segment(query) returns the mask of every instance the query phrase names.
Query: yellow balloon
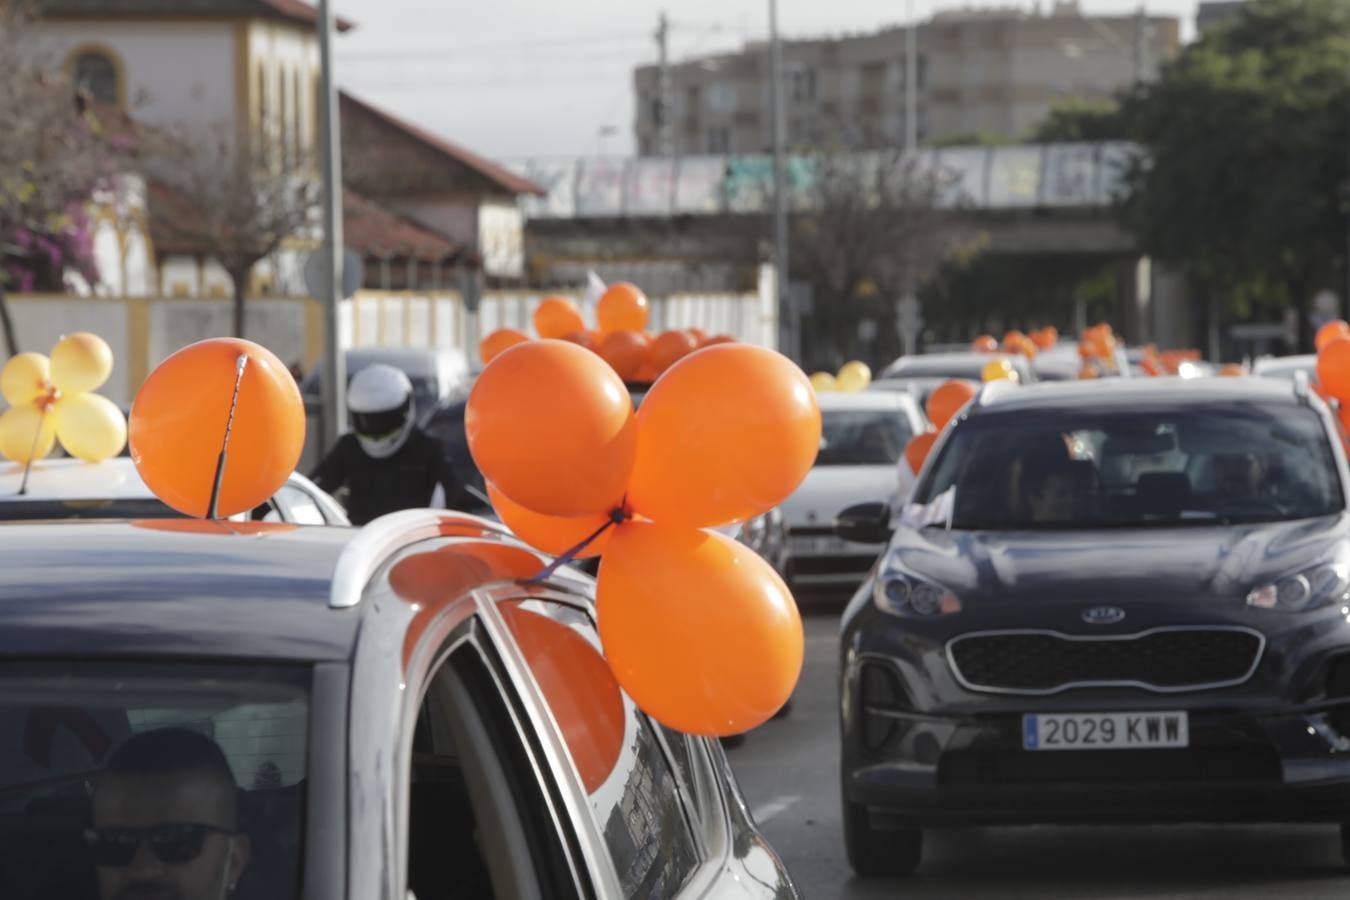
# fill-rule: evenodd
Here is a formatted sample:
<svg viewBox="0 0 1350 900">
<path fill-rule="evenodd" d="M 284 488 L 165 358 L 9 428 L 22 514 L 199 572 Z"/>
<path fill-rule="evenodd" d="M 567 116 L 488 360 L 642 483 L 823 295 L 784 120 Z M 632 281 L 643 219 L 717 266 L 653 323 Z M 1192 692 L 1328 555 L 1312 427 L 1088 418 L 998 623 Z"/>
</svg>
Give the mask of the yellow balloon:
<svg viewBox="0 0 1350 900">
<path fill-rule="evenodd" d="M 33 459 L 40 459 L 50 454 L 55 442 L 55 421 L 52 415 L 44 415 L 36 405 L 28 404 L 11 408 L 0 415 L 0 455 L 20 464 L 26 463 Z"/>
<path fill-rule="evenodd" d="M 834 376 L 827 372 L 814 372 L 810 377 L 810 381 L 816 392 L 828 392 L 837 390 L 836 380 Z"/>
<path fill-rule="evenodd" d="M 989 382 L 1003 380 L 1018 382 L 1019 378 L 1015 368 L 1007 359 L 997 359 L 987 363 L 982 372 L 982 381 Z"/>
<path fill-rule="evenodd" d="M 120 409 L 111 401 L 101 395 L 85 393 L 78 393 L 64 396 L 53 407 L 57 439 L 70 455 L 90 463 L 99 463 L 120 453 L 127 440 L 127 422 Z"/>
<path fill-rule="evenodd" d="M 16 407 L 31 403 L 50 389 L 50 361 L 42 354 L 31 352 L 24 352 L 11 357 L 0 370 L 0 393 L 9 404 Z"/>
<path fill-rule="evenodd" d="M 103 339 L 89 332 L 80 332 L 61 337 L 51 353 L 51 381 L 62 393 L 73 393 L 93 391 L 102 385 L 110 376 L 113 366 L 113 357 L 111 349 Z"/>
<path fill-rule="evenodd" d="M 842 366 L 836 379 L 840 390 L 849 391 L 858 391 L 868 386 L 872 379 L 871 370 L 866 364 L 856 360 L 848 362 Z"/>
</svg>

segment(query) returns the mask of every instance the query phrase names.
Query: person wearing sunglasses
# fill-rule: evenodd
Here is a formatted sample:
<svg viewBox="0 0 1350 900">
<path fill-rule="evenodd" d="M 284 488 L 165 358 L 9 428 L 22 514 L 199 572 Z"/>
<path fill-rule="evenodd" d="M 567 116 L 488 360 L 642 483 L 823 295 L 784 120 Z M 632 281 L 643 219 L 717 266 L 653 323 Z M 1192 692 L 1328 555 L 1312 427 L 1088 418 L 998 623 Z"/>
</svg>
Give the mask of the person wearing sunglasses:
<svg viewBox="0 0 1350 900">
<path fill-rule="evenodd" d="M 102 900 L 220 900 L 232 894 L 250 858 L 250 840 L 239 831 L 239 791 L 224 754 L 212 739 L 184 729 L 163 729 L 135 735 L 116 749 L 95 784 L 91 827 L 85 832 L 85 842 L 96 869 Z"/>
</svg>

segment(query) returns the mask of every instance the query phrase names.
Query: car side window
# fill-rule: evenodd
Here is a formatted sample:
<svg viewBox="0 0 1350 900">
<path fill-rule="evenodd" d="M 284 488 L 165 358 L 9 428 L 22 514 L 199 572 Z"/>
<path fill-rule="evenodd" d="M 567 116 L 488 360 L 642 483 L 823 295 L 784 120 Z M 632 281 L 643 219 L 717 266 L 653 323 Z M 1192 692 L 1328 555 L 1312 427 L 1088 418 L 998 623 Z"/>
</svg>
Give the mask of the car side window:
<svg viewBox="0 0 1350 900">
<path fill-rule="evenodd" d="M 700 863 L 700 850 L 690 823 L 694 816 L 689 794 L 679 788 L 683 780 L 668 757 L 651 724 L 620 689 L 603 658 L 590 618 L 575 608 L 540 600 L 502 602 L 499 607 L 557 723 L 617 872 L 626 897 L 659 900 L 675 896 Z"/>
<path fill-rule="evenodd" d="M 414 730 L 410 770 L 407 833 L 408 846 L 407 889 L 418 900 L 448 900 L 459 897 L 495 897 L 501 900 L 570 899 L 578 895 L 564 848 L 565 838 L 549 811 L 548 788 L 532 764 L 528 747 L 510 712 L 511 702 L 479 653 L 469 644 L 456 649 L 429 679 Z"/>
</svg>

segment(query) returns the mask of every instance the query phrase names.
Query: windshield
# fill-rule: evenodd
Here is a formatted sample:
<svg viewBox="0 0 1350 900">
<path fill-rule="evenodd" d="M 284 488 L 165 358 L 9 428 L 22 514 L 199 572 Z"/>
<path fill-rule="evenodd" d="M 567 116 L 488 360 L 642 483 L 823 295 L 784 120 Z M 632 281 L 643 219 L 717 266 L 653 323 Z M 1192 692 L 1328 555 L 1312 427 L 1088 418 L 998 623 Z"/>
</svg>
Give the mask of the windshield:
<svg viewBox="0 0 1350 900">
<path fill-rule="evenodd" d="M 822 410 L 822 438 L 815 466 L 895 465 L 913 433 L 907 418 L 898 410 Z"/>
<path fill-rule="evenodd" d="M 183 514 L 174 510 L 158 499 L 148 497 L 143 498 L 56 500 L 0 501 L 0 521 L 79 519 L 144 519 L 183 518 Z"/>
<path fill-rule="evenodd" d="M 6 858 L 0 873 L 0 895 L 7 897 L 298 897 L 306 775 L 308 704 L 305 671 L 279 668 L 187 665 L 9 663 L 0 665 L 0 843 Z"/>
<path fill-rule="evenodd" d="M 1132 527 L 1185 524 L 1261 522 L 1308 518 L 1335 513 L 1343 508 L 1342 490 L 1330 447 L 1319 417 L 1307 408 L 1259 404 L 1214 404 L 1203 407 L 1181 406 L 1166 410 L 1096 413 L 1084 411 L 1016 412 L 975 417 L 959 426 L 949 438 L 931 478 L 916 493 L 916 503 L 929 504 L 940 498 L 952 506 L 952 528 L 971 530 L 1037 528 Z"/>
</svg>

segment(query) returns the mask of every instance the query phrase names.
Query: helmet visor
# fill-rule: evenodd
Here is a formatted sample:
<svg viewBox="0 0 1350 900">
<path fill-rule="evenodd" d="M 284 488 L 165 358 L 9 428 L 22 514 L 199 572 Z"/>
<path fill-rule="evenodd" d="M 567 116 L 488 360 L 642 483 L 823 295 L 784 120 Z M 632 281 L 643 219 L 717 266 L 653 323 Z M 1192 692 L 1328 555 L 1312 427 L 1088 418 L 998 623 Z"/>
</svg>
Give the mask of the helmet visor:
<svg viewBox="0 0 1350 900">
<path fill-rule="evenodd" d="M 393 409 L 374 412 L 362 412 L 350 411 L 352 429 L 358 435 L 371 438 L 380 438 L 397 432 L 403 428 L 411 412 L 411 397 L 400 406 Z"/>
</svg>

